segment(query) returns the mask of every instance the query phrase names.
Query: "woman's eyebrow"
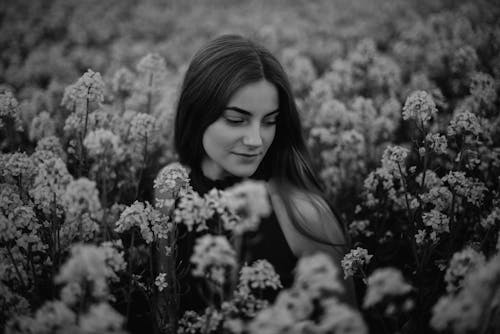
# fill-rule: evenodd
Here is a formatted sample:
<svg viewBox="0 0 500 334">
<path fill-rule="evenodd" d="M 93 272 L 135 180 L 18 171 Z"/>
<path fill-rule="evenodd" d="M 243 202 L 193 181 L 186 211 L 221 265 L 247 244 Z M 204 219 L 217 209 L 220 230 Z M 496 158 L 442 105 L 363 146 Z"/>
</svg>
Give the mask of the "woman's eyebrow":
<svg viewBox="0 0 500 334">
<path fill-rule="evenodd" d="M 249 111 L 239 108 L 240 107 L 228 106 L 230 107 L 226 107 L 225 110 L 230 110 L 234 111 L 247 115 L 251 115 L 253 114 Z M 279 109 L 277 109 L 268 113 L 263 117 L 266 117 L 275 114 L 279 112 Z"/>
</svg>

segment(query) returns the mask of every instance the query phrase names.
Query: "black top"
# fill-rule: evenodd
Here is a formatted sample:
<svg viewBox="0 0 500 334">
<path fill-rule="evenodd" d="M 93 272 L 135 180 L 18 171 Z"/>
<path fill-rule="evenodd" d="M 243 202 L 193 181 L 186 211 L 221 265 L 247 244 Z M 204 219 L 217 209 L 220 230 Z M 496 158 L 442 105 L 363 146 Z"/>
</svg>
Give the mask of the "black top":
<svg viewBox="0 0 500 334">
<path fill-rule="evenodd" d="M 279 275 L 284 288 L 288 288 L 293 282 L 293 271 L 297 262 L 297 259 L 291 250 L 284 236 L 274 211 L 272 211 L 271 215 L 261 220 L 257 231 L 244 234 L 243 249 L 243 253 L 247 256 L 242 260 L 250 264 L 259 259 L 264 259 L 268 261 L 272 264 Z M 181 294 L 180 299 L 180 306 L 181 316 L 187 310 L 201 311 L 207 306 L 200 292 L 203 286 L 202 280 L 194 277 L 191 274 L 192 266 L 189 261 L 192 254 L 194 245 L 196 238 L 204 234 L 202 233 L 190 232 L 188 234 L 181 223 L 179 234 L 181 236 L 178 241 L 178 258 L 180 262 L 180 271 L 185 270 L 186 277 L 180 279 Z M 221 180 L 212 180 L 208 178 L 200 171 L 193 170 L 190 174 L 191 186 L 202 196 L 213 188 L 222 190 L 231 186 L 242 180 L 241 178 L 232 176 Z M 264 296 L 272 303 L 277 293 L 270 292 Z"/>
</svg>

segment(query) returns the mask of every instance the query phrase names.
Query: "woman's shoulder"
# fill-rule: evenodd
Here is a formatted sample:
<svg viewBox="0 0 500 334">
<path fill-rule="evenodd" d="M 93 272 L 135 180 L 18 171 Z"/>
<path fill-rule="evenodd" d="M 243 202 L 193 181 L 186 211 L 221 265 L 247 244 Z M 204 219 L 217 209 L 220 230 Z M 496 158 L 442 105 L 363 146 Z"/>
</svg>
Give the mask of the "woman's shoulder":
<svg viewBox="0 0 500 334">
<path fill-rule="evenodd" d="M 305 232 L 306 236 L 311 236 L 313 239 L 320 240 L 333 245 L 338 245 L 345 244 L 345 241 L 340 222 L 330 208 L 326 201 L 319 195 L 312 192 L 303 190 L 290 184 L 284 185 L 272 179 L 269 182 L 269 189 L 275 210 L 279 207 L 278 211 L 285 211 L 280 215 L 285 224 L 294 227 L 295 231 L 298 228 L 304 230 L 299 232 Z M 279 191 L 276 187 L 284 186 L 287 191 Z M 296 225 L 291 221 L 292 217 L 298 220 Z M 288 201 L 288 205 L 284 204 Z"/>
</svg>

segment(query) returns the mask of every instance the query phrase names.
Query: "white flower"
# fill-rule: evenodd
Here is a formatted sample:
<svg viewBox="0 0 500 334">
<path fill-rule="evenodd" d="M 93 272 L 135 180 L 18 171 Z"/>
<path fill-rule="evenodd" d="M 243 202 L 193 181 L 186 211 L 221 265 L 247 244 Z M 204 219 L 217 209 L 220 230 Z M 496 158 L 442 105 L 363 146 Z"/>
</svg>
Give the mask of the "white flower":
<svg viewBox="0 0 500 334">
<path fill-rule="evenodd" d="M 476 116 L 472 113 L 468 111 L 464 111 L 458 113 L 453 117 L 448 126 L 447 131 L 448 136 L 451 136 L 465 134 L 479 135 L 482 131 L 481 126 Z"/>
<path fill-rule="evenodd" d="M 237 215 L 238 221 L 232 229 L 235 233 L 240 234 L 246 231 L 253 231 L 257 229 L 261 218 L 268 216 L 271 212 L 271 206 L 269 202 L 267 190 L 263 182 L 249 181 L 244 181 L 244 182 L 237 184 L 232 187 L 225 190 L 224 195 L 225 203 L 230 210 Z"/>
<path fill-rule="evenodd" d="M 487 190 L 486 186 L 480 181 L 476 179 L 466 177 L 464 172 L 451 171 L 441 179 L 449 184 L 450 189 L 459 195 L 465 197 L 468 202 L 478 207 L 481 205 Z"/>
<path fill-rule="evenodd" d="M 426 140 L 429 144 L 431 149 L 436 153 L 441 154 L 447 154 L 447 141 L 446 137 L 438 134 L 432 134 L 430 133 L 426 135 Z"/>
<path fill-rule="evenodd" d="M 420 196 L 423 202 L 435 205 L 434 206 L 435 210 L 442 211 L 446 210 L 451 204 L 452 199 L 453 195 L 447 187 L 442 186 L 438 186 L 432 188 L 426 193 L 421 194 Z"/>
<path fill-rule="evenodd" d="M 329 256 L 324 253 L 318 253 L 316 254 L 302 257 L 298 262 L 295 271 L 295 278 L 294 287 L 305 291 L 313 298 L 317 298 L 325 294 L 340 293 L 344 290 L 342 285 L 339 280 L 339 271 Z"/>
<path fill-rule="evenodd" d="M 79 178 L 79 179 L 71 181 L 67 186 L 64 194 L 62 198 L 68 217 L 71 220 L 75 219 L 85 213 L 89 213 L 92 218 L 99 219 L 102 217 L 101 206 L 98 190 L 95 182 L 85 178 Z"/>
<path fill-rule="evenodd" d="M 384 268 L 380 269 L 376 269 L 368 278 L 367 283 L 367 291 L 364 298 L 363 305 L 364 308 L 369 308 L 381 302 L 384 298 L 404 295 L 410 292 L 412 289 L 411 285 L 406 283 L 400 271 L 394 268 Z"/>
<path fill-rule="evenodd" d="M 144 113 L 138 113 L 132 120 L 130 128 L 130 137 L 135 140 L 140 141 L 147 140 L 150 142 L 154 140 L 153 136 L 157 128 L 157 121 L 155 117 Z"/>
<path fill-rule="evenodd" d="M 355 237 L 362 235 L 369 237 L 374 234 L 373 233 L 373 232 L 368 230 L 368 226 L 370 225 L 370 221 L 368 220 L 357 220 L 352 222 L 349 226 L 349 234 Z"/>
<path fill-rule="evenodd" d="M 236 266 L 236 254 L 227 240 L 224 236 L 215 236 L 208 234 L 197 239 L 192 256 L 190 260 L 194 265 L 193 271 L 192 272 L 194 276 L 207 277 L 219 284 L 223 284 L 226 280 L 225 277 L 228 272 L 228 270 Z"/>
<path fill-rule="evenodd" d="M 420 122 L 424 123 L 428 122 L 431 118 L 435 116 L 437 112 L 436 106 L 431 94 L 424 91 L 414 91 L 406 100 L 403 109 L 403 119 L 406 120 L 413 118 Z"/>
<path fill-rule="evenodd" d="M 422 246 L 425 241 L 427 234 L 425 230 L 418 230 L 416 235 L 415 236 L 415 240 L 417 244 L 417 245 Z"/>
<path fill-rule="evenodd" d="M 323 309 L 323 312 L 317 325 L 311 322 L 307 328 L 310 328 L 312 333 L 317 333 L 360 334 L 368 334 L 368 329 L 360 313 L 345 304 L 341 303 L 335 298 L 328 298 L 321 301 L 321 305 Z"/>
<path fill-rule="evenodd" d="M 189 170 L 178 162 L 174 162 L 162 168 L 162 169 L 158 174 L 154 181 L 154 185 L 156 201 L 156 205 L 159 209 L 164 208 L 170 209 L 173 208 L 175 200 L 180 196 L 184 195 L 188 192 L 192 190 L 189 184 Z"/>
<path fill-rule="evenodd" d="M 382 167 L 386 169 L 391 172 L 395 172 L 397 176 L 400 174 L 400 170 L 404 172 L 405 165 L 405 161 L 408 155 L 409 150 L 403 147 L 399 146 L 394 146 L 390 145 L 383 151 L 382 163 Z"/>
<path fill-rule="evenodd" d="M 88 312 L 80 317 L 78 322 L 79 328 L 83 333 L 126 333 L 121 331 L 121 330 L 125 322 L 125 318 L 107 303 L 101 302 L 101 303 L 90 306 Z"/>
<path fill-rule="evenodd" d="M 485 264 L 486 262 L 485 256 L 481 253 L 469 247 L 459 252 L 454 253 L 452 258 L 446 271 L 445 277 L 444 279 L 447 284 L 446 288 L 448 292 L 454 292 L 460 289 L 462 284 L 463 279 L 467 276 L 467 274 L 477 269 Z"/>
<path fill-rule="evenodd" d="M 270 288 L 276 290 L 282 287 L 279 276 L 275 271 L 274 267 L 266 260 L 262 259 L 256 261 L 250 266 L 246 265 L 241 268 L 240 272 L 239 285 L 242 286 L 246 286 L 253 289 L 261 289 Z"/>
<path fill-rule="evenodd" d="M 159 290 L 160 292 L 168 286 L 168 284 L 166 281 L 166 273 L 159 273 L 155 280 L 155 284 L 158 288 L 158 292 Z"/>
<path fill-rule="evenodd" d="M 355 248 L 357 249 L 352 249 L 349 253 L 345 255 L 341 262 L 342 267 L 344 272 L 344 277 L 346 278 L 355 274 L 365 265 L 369 263 L 373 255 L 369 255 L 367 250 L 360 247 Z"/>
<path fill-rule="evenodd" d="M 500 225 L 500 207 L 494 207 L 492 211 L 490 212 L 486 218 L 482 218 L 480 223 L 483 228 L 488 229 L 493 228 L 496 226 Z"/>
<path fill-rule="evenodd" d="M 86 136 L 83 143 L 85 147 L 88 151 L 89 156 L 98 159 L 104 155 L 108 155 L 114 157 L 121 157 L 123 150 L 121 147 L 121 142 L 119 137 L 109 130 L 103 129 L 97 129 L 97 130 L 89 132 Z"/>
<path fill-rule="evenodd" d="M 187 226 L 188 231 L 196 230 L 194 231 L 202 231 L 207 229 L 206 221 L 214 215 L 215 209 L 207 203 L 208 202 L 195 191 L 190 191 L 180 198 L 179 202 L 173 213 L 173 221 L 176 223 L 182 223 Z"/>
<path fill-rule="evenodd" d="M 449 218 L 444 214 L 434 209 L 429 212 L 425 212 L 422 216 L 422 220 L 425 226 L 431 227 L 432 231 L 430 234 L 430 237 L 435 243 L 438 239 L 438 235 L 442 234 L 449 231 Z"/>
<path fill-rule="evenodd" d="M 89 69 L 77 81 L 77 82 L 69 86 L 65 90 L 61 104 L 72 111 L 76 106 L 80 106 L 88 101 L 100 103 L 104 100 L 104 91 L 105 85 L 99 72 L 94 72 Z"/>
<path fill-rule="evenodd" d="M 147 202 L 143 203 L 144 202 L 135 201 L 132 205 L 128 207 L 122 212 L 118 221 L 117 220 L 115 231 L 121 233 L 126 231 L 135 226 L 138 227 L 143 238 L 148 244 L 153 242 L 154 238 L 167 238 L 167 237 L 172 225 L 168 220 L 168 216 L 163 216 L 159 211 L 155 209 Z"/>
</svg>

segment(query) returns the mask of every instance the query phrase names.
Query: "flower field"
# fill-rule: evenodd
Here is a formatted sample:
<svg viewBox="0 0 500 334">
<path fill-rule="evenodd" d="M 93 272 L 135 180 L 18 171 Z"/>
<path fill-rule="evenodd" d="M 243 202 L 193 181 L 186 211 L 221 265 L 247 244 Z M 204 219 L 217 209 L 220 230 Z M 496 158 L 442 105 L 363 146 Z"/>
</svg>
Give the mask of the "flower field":
<svg viewBox="0 0 500 334">
<path fill-rule="evenodd" d="M 68 0 L 33 1 L 19 0 L 0 5 L 0 331 L 7 333 L 319 333 L 500 333 L 500 6 L 493 1 L 412 1 L 384 0 L 252 1 Z M 189 59 L 201 45 L 221 33 L 236 33 L 251 37 L 269 48 L 282 62 L 291 80 L 313 162 L 332 207 L 340 214 L 351 246 L 339 269 L 322 253 L 299 258 L 291 288 L 282 289 L 282 282 L 268 261 L 242 263 L 245 239 L 271 211 L 264 184 L 250 181 L 200 196 L 190 186 L 188 171 L 178 163 L 172 144 L 176 97 Z M 178 271 L 178 240 L 186 235 L 197 236 L 191 261 L 193 275 L 203 282 L 208 307 L 202 311 L 179 312 L 180 283 L 187 273 Z M 341 277 L 354 277 L 358 305 L 343 303 Z M 272 304 L 262 297 L 270 292 L 278 295 Z"/>
</svg>

